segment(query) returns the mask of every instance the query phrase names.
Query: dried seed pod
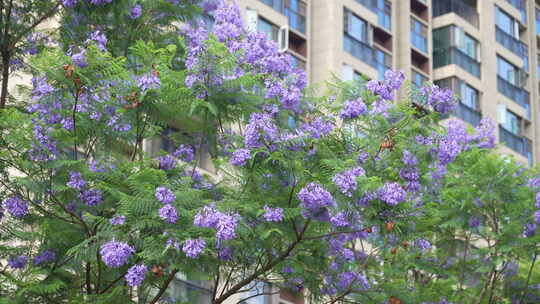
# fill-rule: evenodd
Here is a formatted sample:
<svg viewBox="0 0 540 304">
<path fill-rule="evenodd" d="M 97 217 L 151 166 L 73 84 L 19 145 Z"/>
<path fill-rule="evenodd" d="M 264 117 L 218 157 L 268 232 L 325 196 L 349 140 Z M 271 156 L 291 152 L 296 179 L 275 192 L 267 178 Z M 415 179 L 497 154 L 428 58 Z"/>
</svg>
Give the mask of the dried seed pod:
<svg viewBox="0 0 540 304">
<path fill-rule="evenodd" d="M 386 230 L 390 232 L 391 231 L 394 229 L 395 223 L 393 222 L 387 222 L 385 225 Z"/>
</svg>

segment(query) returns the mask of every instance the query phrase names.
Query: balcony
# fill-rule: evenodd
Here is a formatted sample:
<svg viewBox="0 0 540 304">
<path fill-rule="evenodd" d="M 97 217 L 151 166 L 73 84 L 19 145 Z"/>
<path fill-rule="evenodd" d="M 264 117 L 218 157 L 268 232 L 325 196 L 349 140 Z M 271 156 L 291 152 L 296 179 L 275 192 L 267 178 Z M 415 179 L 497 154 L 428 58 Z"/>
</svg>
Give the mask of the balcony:
<svg viewBox="0 0 540 304">
<path fill-rule="evenodd" d="M 530 120 L 530 110 L 529 93 L 524 89 L 513 84 L 507 80 L 502 77 L 498 75 L 497 78 L 497 88 L 499 92 L 513 101 L 517 103 L 526 109 L 527 112 L 527 116 Z"/>
<path fill-rule="evenodd" d="M 479 78 L 481 77 L 480 63 L 458 49 L 454 47 L 444 48 L 434 50 L 433 54 L 433 58 L 434 68 L 438 68 L 446 65 L 455 64 L 459 66 L 471 74 Z"/>
<path fill-rule="evenodd" d="M 532 160 L 531 141 L 524 137 L 515 134 L 505 129 L 503 126 L 499 125 L 499 139 L 501 143 L 502 143 L 511 149 L 524 156 L 529 159 L 529 163 Z"/>
<path fill-rule="evenodd" d="M 378 63 L 376 55 L 375 49 L 363 42 L 359 41 L 346 33 L 344 33 L 344 50 L 365 63 L 377 69 L 378 69 Z"/>
<path fill-rule="evenodd" d="M 412 31 L 411 32 L 411 42 L 414 47 L 423 52 L 426 53 L 428 52 L 428 43 L 427 38 L 416 32 Z"/>
<path fill-rule="evenodd" d="M 507 2 L 511 4 L 520 11 L 521 15 L 521 22 L 522 24 L 526 24 L 527 23 L 526 14 L 526 4 L 523 2 L 526 0 L 507 0 Z"/>
<path fill-rule="evenodd" d="M 525 60 L 528 55 L 528 50 L 527 45 L 522 42 L 518 39 L 507 33 L 501 29 L 496 25 L 496 39 L 498 43 L 499 43 L 512 52 Z"/>
<path fill-rule="evenodd" d="M 460 102 L 459 102 L 456 108 L 453 113 L 453 115 L 470 124 L 474 126 L 476 126 L 480 123 L 482 116 L 480 111 L 471 108 L 464 104 Z"/>
<path fill-rule="evenodd" d="M 433 6 L 433 17 L 440 16 L 449 13 L 454 13 L 458 15 L 473 25 L 473 26 L 478 27 L 479 21 L 479 16 L 475 6 L 471 6 L 470 4 L 463 0 L 434 0 L 432 4 Z"/>
</svg>

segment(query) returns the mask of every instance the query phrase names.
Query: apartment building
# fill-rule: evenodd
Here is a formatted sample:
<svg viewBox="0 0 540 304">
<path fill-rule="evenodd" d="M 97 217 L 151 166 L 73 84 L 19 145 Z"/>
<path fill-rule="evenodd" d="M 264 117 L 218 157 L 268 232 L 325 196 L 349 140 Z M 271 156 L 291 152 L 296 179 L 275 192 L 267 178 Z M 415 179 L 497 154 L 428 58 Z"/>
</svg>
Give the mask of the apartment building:
<svg viewBox="0 0 540 304">
<path fill-rule="evenodd" d="M 249 26 L 265 33 L 278 42 L 282 50 L 292 55 L 296 65 L 306 70 L 311 84 L 320 85 L 335 75 L 347 80 L 356 79 L 363 75 L 371 79 L 381 79 L 386 69 L 393 68 L 402 70 L 413 84 L 420 85 L 427 81 L 431 81 L 441 86 L 452 88 L 459 98 L 459 105 L 452 115 L 472 125 L 476 125 L 485 116 L 497 122 L 497 136 L 500 153 L 511 155 L 524 164 L 534 164 L 540 157 L 540 150 L 537 146 L 540 141 L 540 110 L 538 106 L 540 70 L 540 1 L 526 0 L 247 0 L 239 0 Z M 401 91 L 399 97 L 406 97 L 406 90 Z"/>
</svg>

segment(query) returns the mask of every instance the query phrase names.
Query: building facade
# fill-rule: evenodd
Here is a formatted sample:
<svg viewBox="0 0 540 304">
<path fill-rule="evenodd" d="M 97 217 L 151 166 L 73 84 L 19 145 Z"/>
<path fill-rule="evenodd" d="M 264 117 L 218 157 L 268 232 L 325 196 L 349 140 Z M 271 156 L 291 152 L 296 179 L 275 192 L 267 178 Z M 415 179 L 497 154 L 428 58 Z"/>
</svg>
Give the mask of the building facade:
<svg viewBox="0 0 540 304">
<path fill-rule="evenodd" d="M 524 164 L 532 164 L 540 160 L 540 122 L 539 94 L 540 64 L 540 0 L 309 0 L 238 0 L 250 27 L 266 33 L 272 39 L 276 40 L 284 52 L 291 54 L 296 65 L 306 70 L 311 84 L 321 85 L 335 75 L 347 80 L 353 80 L 363 75 L 371 79 L 381 79 L 386 69 L 392 68 L 402 70 L 413 84 L 420 85 L 427 81 L 431 81 L 440 86 L 452 88 L 459 98 L 459 104 L 452 115 L 476 126 L 483 117 L 489 117 L 498 124 L 496 132 L 500 153 L 511 155 Z M 399 97 L 406 98 L 406 90 L 402 90 Z"/>
</svg>

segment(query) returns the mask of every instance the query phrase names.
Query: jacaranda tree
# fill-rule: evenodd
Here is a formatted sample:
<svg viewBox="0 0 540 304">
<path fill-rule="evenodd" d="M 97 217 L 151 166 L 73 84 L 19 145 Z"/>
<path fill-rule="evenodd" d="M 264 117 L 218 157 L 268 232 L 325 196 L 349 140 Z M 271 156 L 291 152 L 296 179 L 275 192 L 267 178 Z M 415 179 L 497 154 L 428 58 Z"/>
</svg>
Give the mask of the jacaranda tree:
<svg viewBox="0 0 540 304">
<path fill-rule="evenodd" d="M 397 102 L 395 93 L 406 80 L 400 71 L 387 71 L 384 80 L 350 83 L 337 81 L 328 87 L 325 96 L 312 96 L 306 88 L 305 72 L 292 68 L 290 56 L 280 53 L 276 45 L 263 34 L 245 31 L 238 7 L 232 1 L 204 2 L 203 10 L 214 18 L 213 28 L 193 21 L 165 40 L 150 28 L 148 41 L 142 34 L 122 41 L 106 35 L 122 35 L 112 27 L 90 30 L 83 25 L 106 19 L 113 25 L 120 17 L 151 16 L 152 6 L 133 6 L 127 1 L 63 1 L 74 12 L 84 12 L 80 28 L 67 26 L 77 18 L 67 15 L 65 41 L 30 60 L 34 85 L 25 106 L 29 114 L 12 107 L 1 112 L 0 193 L 2 203 L 0 303 L 156 303 L 162 300 L 177 272 L 213 282 L 212 304 L 223 303 L 254 288 L 256 282 L 268 282 L 282 288 L 303 292 L 316 303 L 493 303 L 500 300 L 534 303 L 536 277 L 536 214 L 533 199 L 540 183 L 534 174 L 489 153 L 495 142 L 493 123 L 485 119 L 474 129 L 455 119 L 440 123 L 457 103 L 451 91 L 431 85 L 409 89 L 408 99 Z M 175 147 L 154 155 L 147 148 L 158 135 Z M 188 5 L 184 1 L 151 1 L 158 7 Z M 91 34 L 76 45 L 72 37 Z M 203 172 L 203 158 L 212 160 Z"/>
</svg>

